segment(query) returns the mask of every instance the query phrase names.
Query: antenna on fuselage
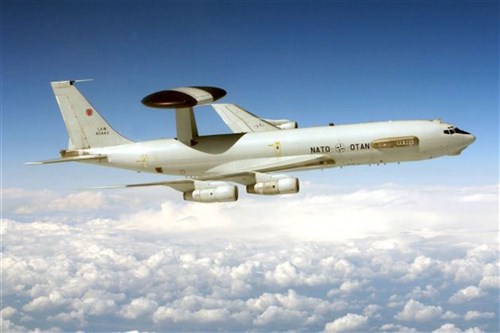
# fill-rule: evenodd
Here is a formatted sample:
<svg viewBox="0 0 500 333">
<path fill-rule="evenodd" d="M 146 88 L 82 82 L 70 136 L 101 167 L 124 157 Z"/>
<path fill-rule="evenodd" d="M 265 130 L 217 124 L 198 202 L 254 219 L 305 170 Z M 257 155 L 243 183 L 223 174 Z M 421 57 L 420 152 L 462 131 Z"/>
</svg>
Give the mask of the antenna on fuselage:
<svg viewBox="0 0 500 333">
<path fill-rule="evenodd" d="M 177 139 L 181 142 L 189 146 L 193 146 L 197 143 L 195 139 L 199 136 L 193 109 L 194 106 L 209 104 L 225 96 L 227 92 L 221 88 L 204 86 L 198 86 L 194 87 L 181 87 L 169 90 L 158 91 L 143 98 L 141 102 L 146 106 L 154 108 L 167 109 L 175 109 L 176 113 L 176 123 Z"/>
</svg>

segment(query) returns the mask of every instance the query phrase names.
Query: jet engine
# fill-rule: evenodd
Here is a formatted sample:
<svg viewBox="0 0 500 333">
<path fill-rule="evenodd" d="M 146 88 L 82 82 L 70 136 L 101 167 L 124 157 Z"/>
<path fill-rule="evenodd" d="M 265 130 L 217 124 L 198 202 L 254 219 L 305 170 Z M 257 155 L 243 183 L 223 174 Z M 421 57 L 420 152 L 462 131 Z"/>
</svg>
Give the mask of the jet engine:
<svg viewBox="0 0 500 333">
<path fill-rule="evenodd" d="M 212 187 L 200 189 L 196 189 L 190 192 L 184 192 L 183 198 L 187 201 L 201 202 L 203 203 L 226 202 L 232 202 L 238 200 L 238 190 L 237 186 L 231 185 L 224 185 L 220 186 Z"/>
<path fill-rule="evenodd" d="M 285 177 L 287 178 L 275 179 L 269 181 L 259 182 L 252 185 L 247 185 L 246 189 L 247 193 L 265 195 L 291 194 L 299 192 L 299 179 L 292 177 Z"/>
<path fill-rule="evenodd" d="M 279 128 L 283 130 L 287 130 L 294 129 L 298 128 L 298 124 L 296 121 L 292 121 L 287 119 L 275 120 L 265 119 L 266 121 Z"/>
</svg>

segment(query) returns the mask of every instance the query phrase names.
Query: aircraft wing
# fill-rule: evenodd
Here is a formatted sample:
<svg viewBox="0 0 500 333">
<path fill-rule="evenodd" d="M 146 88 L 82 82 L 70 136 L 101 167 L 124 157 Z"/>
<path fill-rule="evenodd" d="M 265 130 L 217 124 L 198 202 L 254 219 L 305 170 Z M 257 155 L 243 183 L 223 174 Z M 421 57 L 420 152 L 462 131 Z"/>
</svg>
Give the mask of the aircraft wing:
<svg viewBox="0 0 500 333">
<path fill-rule="evenodd" d="M 234 133 L 260 132 L 281 130 L 280 128 L 263 119 L 260 118 L 234 104 L 213 104 L 211 105 L 223 120 Z"/>
<path fill-rule="evenodd" d="M 166 181 L 155 182 L 145 183 L 132 184 L 118 185 L 105 186 L 93 187 L 89 187 L 85 189 L 107 189 L 128 188 L 136 187 L 159 186 L 165 186 L 170 187 L 178 191 L 183 192 L 189 192 L 194 190 L 196 186 L 195 183 L 198 181 L 190 179 L 180 179 L 182 180 Z"/>
<path fill-rule="evenodd" d="M 100 161 L 108 158 L 104 155 L 80 155 L 78 156 L 64 157 L 62 158 L 47 160 L 32 162 L 27 162 L 24 164 L 31 165 L 35 165 L 50 164 L 68 162 L 90 161 Z"/>
<path fill-rule="evenodd" d="M 297 170 L 324 165 L 325 167 L 334 164 L 336 161 L 325 155 L 301 155 L 299 156 L 266 158 L 245 160 L 232 162 L 221 165 L 208 171 L 206 175 L 196 178 L 202 180 L 221 180 L 232 181 L 246 185 L 252 183 L 253 175 L 260 173 Z"/>
<path fill-rule="evenodd" d="M 186 179 L 145 183 L 92 187 L 86 189 L 110 189 L 140 187 L 155 186 L 167 186 L 184 193 L 193 191 L 198 188 L 205 187 L 212 185 L 228 185 L 222 181 L 235 182 L 244 185 L 249 185 L 254 184 L 259 179 L 270 177 L 265 173 L 286 170 L 295 170 L 306 169 L 310 167 L 315 167 L 319 165 L 330 165 L 336 162 L 332 159 L 323 155 L 303 155 L 288 158 L 282 157 L 240 161 L 245 167 L 236 165 L 237 162 L 226 164 L 211 170 L 207 175 L 199 177 L 195 179 Z M 240 166 L 240 170 L 236 169 Z"/>
</svg>

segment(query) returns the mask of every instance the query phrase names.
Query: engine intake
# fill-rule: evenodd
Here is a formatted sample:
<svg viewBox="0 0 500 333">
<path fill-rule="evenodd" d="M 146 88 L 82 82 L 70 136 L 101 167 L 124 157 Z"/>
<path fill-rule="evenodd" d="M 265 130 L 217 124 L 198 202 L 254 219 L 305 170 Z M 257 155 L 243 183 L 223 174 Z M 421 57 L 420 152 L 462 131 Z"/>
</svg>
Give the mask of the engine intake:
<svg viewBox="0 0 500 333">
<path fill-rule="evenodd" d="M 285 130 L 293 129 L 297 129 L 298 128 L 298 124 L 299 123 L 292 121 L 281 124 L 278 124 L 277 126 L 282 129 Z"/>
<path fill-rule="evenodd" d="M 297 129 L 298 128 L 298 124 L 296 121 L 292 121 L 287 119 L 273 120 L 269 119 L 265 119 L 266 121 L 279 128 L 283 130 Z"/>
<path fill-rule="evenodd" d="M 263 182 L 259 182 L 255 184 L 246 186 L 247 193 L 263 195 L 270 195 L 289 194 L 298 193 L 300 188 L 298 179 L 293 177 L 289 177 L 285 178 L 279 179 Z"/>
<path fill-rule="evenodd" d="M 238 200 L 238 190 L 237 186 L 231 185 L 226 185 L 222 186 L 192 190 L 191 192 L 184 192 L 183 198 L 187 201 L 200 202 L 204 203 L 225 202 L 233 202 Z"/>
</svg>

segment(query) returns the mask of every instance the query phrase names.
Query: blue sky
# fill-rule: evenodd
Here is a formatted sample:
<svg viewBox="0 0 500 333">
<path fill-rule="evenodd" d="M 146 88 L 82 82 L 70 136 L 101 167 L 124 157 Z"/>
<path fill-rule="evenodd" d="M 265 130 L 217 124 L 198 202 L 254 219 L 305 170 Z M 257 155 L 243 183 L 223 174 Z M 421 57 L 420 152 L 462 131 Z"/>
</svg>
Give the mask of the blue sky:
<svg viewBox="0 0 500 333">
<path fill-rule="evenodd" d="M 5 2 L 1 2 L 2 72 L 1 88 L 2 186 L 2 330 L 7 331 L 53 330 L 74 331 L 188 331 L 205 330 L 248 331 L 293 330 L 306 331 L 469 332 L 498 331 L 499 253 L 498 249 L 499 67 L 498 2 L 133 2 Z M 158 176 L 77 164 L 26 166 L 23 162 L 58 157 L 58 150 L 67 146 L 67 134 L 49 83 L 55 80 L 95 78 L 78 86 L 114 128 L 135 141 L 176 136 L 173 113 L 145 108 L 139 101 L 150 92 L 186 85 L 214 85 L 229 91 L 223 102 L 235 103 L 263 117 L 295 119 L 301 127 L 385 120 L 441 118 L 477 135 L 477 141 L 459 156 L 398 165 L 356 167 L 299 173 L 302 191 L 295 196 L 259 197 L 243 194 L 237 203 L 206 205 L 184 202 L 173 189 L 153 188 L 124 191 L 82 191 L 83 187 L 160 180 Z M 201 134 L 230 132 L 210 107 L 196 110 Z"/>
<path fill-rule="evenodd" d="M 400 167 L 389 166 L 388 170 L 358 169 L 342 171 L 342 177 L 336 177 L 336 171 L 329 171 L 328 176 L 334 182 L 358 185 L 357 174 L 370 181 L 372 172 L 382 182 L 394 182 L 465 184 L 489 184 L 498 182 L 498 23 L 496 3 L 313 3 L 243 3 L 213 2 L 169 3 L 157 2 L 116 4 L 111 2 L 31 3 L 8 2 L 3 4 L 2 114 L 3 118 L 4 184 L 10 186 L 21 185 L 34 188 L 49 185 L 31 178 L 34 172 L 50 181 L 55 173 L 69 178 L 73 172 L 87 178 L 90 172 L 97 182 L 115 176 L 118 181 L 136 177 L 130 173 L 98 171 L 91 167 L 52 166 L 35 170 L 21 164 L 25 161 L 49 158 L 66 146 L 66 133 L 48 82 L 54 80 L 94 78 L 95 82 L 81 84 L 80 88 L 116 129 L 135 140 L 175 136 L 172 113 L 149 109 L 139 104 L 142 97 L 154 91 L 185 85 L 213 85 L 225 88 L 229 94 L 223 101 L 237 103 L 257 114 L 267 117 L 295 119 L 303 126 L 396 119 L 426 119 L 441 118 L 475 134 L 479 140 L 461 156 Z M 198 110 L 200 132 L 208 134 L 229 131 L 208 106 Z M 441 179 L 428 178 L 429 171 L 439 174 Z M 315 172 L 304 177 L 325 178 Z M 405 175 L 409 173 L 414 175 L 410 181 Z"/>
</svg>

